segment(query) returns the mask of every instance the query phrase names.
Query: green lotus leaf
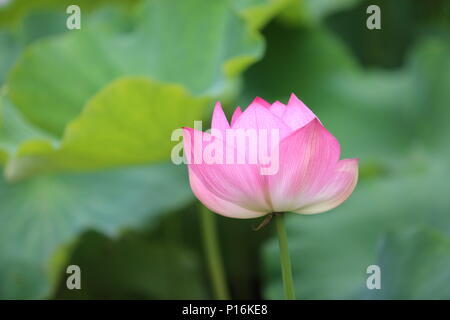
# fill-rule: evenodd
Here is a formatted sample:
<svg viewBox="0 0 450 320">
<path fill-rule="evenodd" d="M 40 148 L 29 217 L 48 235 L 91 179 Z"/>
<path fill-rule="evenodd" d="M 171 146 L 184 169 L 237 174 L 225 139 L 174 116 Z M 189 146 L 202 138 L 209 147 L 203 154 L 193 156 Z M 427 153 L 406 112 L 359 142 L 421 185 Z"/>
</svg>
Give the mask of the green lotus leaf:
<svg viewBox="0 0 450 320">
<path fill-rule="evenodd" d="M 23 299 L 47 297 L 52 292 L 50 260 L 60 247 L 71 243 L 83 232 L 94 229 L 109 235 L 116 235 L 125 228 L 137 228 L 154 223 L 160 215 L 183 206 L 192 201 L 192 194 L 189 189 L 185 169 L 171 164 L 162 164 L 153 166 L 126 168 L 80 174 L 46 175 L 11 184 L 2 179 L 0 183 L 0 241 L 2 245 L 0 252 L 0 298 L 18 298 Z"/>
<path fill-rule="evenodd" d="M 73 171 L 99 169 L 124 165 L 141 164 L 168 160 L 171 156 L 171 150 L 176 144 L 181 142 L 181 135 L 177 136 L 175 142 L 171 141 L 172 134 L 176 129 L 181 130 L 182 126 L 193 125 L 193 121 L 202 119 L 204 110 L 210 103 L 209 98 L 194 98 L 184 88 L 177 85 L 163 84 L 155 82 L 145 78 L 122 78 L 115 81 L 101 91 L 90 100 L 82 114 L 70 123 L 60 143 L 55 147 L 47 141 L 34 139 L 24 142 L 8 162 L 6 168 L 6 176 L 11 180 L 16 180 L 37 172 L 52 170 L 68 170 Z"/>
<path fill-rule="evenodd" d="M 61 135 L 66 125 L 78 115 L 88 100 L 99 90 L 117 77 L 129 75 L 148 76 L 159 81 L 181 84 L 195 95 L 227 96 L 232 92 L 238 75 L 248 66 L 261 57 L 264 47 L 262 38 L 230 5 L 228 1 L 178 0 L 148 0 L 137 7 L 133 22 L 127 30 L 117 30 L 113 28 L 99 28 L 97 24 L 84 26 L 81 30 L 74 30 L 58 37 L 38 41 L 26 49 L 11 72 L 8 83 L 8 96 L 16 107 L 33 123 L 50 132 Z"/>
</svg>

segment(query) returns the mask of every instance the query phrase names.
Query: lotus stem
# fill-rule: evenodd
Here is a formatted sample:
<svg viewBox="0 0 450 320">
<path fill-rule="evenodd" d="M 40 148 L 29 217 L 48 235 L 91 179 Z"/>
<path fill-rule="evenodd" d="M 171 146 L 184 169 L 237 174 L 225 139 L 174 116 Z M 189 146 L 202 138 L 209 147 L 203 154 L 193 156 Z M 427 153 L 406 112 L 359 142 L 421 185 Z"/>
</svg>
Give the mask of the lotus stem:
<svg viewBox="0 0 450 320">
<path fill-rule="evenodd" d="M 203 245 L 205 250 L 212 287 L 215 299 L 222 300 L 228 300 L 230 297 L 226 283 L 226 279 L 219 247 L 216 224 L 216 216 L 210 212 L 207 208 L 201 205 L 200 212 L 201 217 Z"/>
<path fill-rule="evenodd" d="M 283 284 L 285 296 L 285 300 L 295 300 L 295 291 L 292 273 L 291 261 L 288 248 L 288 242 L 284 219 L 284 213 L 275 213 L 276 226 L 278 235 L 280 253 L 280 257 L 282 273 Z"/>
</svg>

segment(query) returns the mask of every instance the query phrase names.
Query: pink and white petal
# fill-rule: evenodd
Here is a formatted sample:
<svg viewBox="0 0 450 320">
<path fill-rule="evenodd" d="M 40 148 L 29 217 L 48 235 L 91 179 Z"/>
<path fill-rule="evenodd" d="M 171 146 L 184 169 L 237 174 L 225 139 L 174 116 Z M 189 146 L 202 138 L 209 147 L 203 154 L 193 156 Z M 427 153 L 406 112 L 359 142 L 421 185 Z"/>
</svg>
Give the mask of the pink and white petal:
<svg viewBox="0 0 450 320">
<path fill-rule="evenodd" d="M 268 202 L 267 186 L 264 177 L 260 173 L 258 164 L 238 163 L 234 160 L 232 164 L 227 164 L 227 154 L 236 155 L 237 151 L 221 140 L 206 133 L 189 128 L 184 128 L 184 144 L 186 153 L 191 153 L 185 156 L 188 160 L 188 166 L 208 189 L 219 198 L 228 201 L 252 211 L 263 212 L 270 212 L 271 208 Z M 211 143 L 215 143 L 222 148 L 219 161 L 209 161 L 206 150 Z M 201 163 L 194 160 L 199 158 L 203 159 Z M 203 139 L 198 139 L 198 135 L 202 135 Z"/>
<path fill-rule="evenodd" d="M 278 117 L 281 118 L 283 117 L 284 113 L 286 110 L 286 105 L 278 101 L 276 101 L 270 106 L 269 110 Z"/>
<path fill-rule="evenodd" d="M 328 211 L 336 207 L 345 201 L 352 193 L 357 183 L 358 177 L 358 159 L 345 159 L 338 162 L 335 173 L 326 186 L 321 190 L 311 197 L 311 199 L 301 207 L 293 211 L 293 212 L 304 214 L 314 214 Z"/>
<path fill-rule="evenodd" d="M 234 124 L 240 116 L 241 116 L 242 112 L 241 108 L 238 106 L 235 110 L 232 116 L 231 122 L 231 126 L 235 125 Z"/>
<path fill-rule="evenodd" d="M 264 215 L 267 213 L 248 210 L 230 202 L 222 199 L 218 197 L 213 193 L 206 187 L 192 170 L 189 170 L 189 175 L 190 185 L 192 190 L 194 194 L 207 208 L 213 212 L 230 218 L 247 219 L 259 217 Z"/>
<path fill-rule="evenodd" d="M 275 153 L 272 162 L 278 161 L 278 171 L 274 174 L 268 176 L 268 185 L 272 206 L 276 212 L 291 211 L 300 207 L 304 202 L 305 195 L 313 194 L 327 184 L 334 171 L 340 156 L 340 148 L 339 143 L 335 137 L 327 130 L 322 126 L 318 119 L 315 119 L 307 125 L 297 130 L 280 142 L 278 160 Z"/>
<path fill-rule="evenodd" d="M 301 101 L 294 95 L 296 94 L 292 94 L 287 105 L 286 110 L 283 115 L 282 119 L 285 123 L 289 125 L 292 130 L 296 130 L 304 126 L 314 119 L 317 118 L 315 114 Z"/>
<path fill-rule="evenodd" d="M 224 113 L 221 105 L 220 102 L 217 102 L 214 109 L 212 118 L 211 129 L 220 130 L 220 133 L 221 131 L 223 137 L 225 136 L 226 130 L 230 128 L 228 121 Z"/>
<path fill-rule="evenodd" d="M 278 117 L 272 113 L 269 109 L 257 103 L 252 103 L 242 114 L 233 125 L 232 129 L 251 129 L 255 130 L 259 135 L 259 130 L 267 130 L 268 133 L 273 129 L 278 130 L 280 139 L 282 139 L 291 133 L 292 130 Z"/>
</svg>

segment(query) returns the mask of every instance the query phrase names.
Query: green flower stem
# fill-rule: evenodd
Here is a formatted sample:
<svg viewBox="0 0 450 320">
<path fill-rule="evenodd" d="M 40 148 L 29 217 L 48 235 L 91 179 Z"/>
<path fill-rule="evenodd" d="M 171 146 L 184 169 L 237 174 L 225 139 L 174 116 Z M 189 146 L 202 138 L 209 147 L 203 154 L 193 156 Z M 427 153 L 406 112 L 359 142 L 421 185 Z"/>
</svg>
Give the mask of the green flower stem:
<svg viewBox="0 0 450 320">
<path fill-rule="evenodd" d="M 293 279 L 291 266 L 291 262 L 288 247 L 287 233 L 286 232 L 284 218 L 284 213 L 275 213 L 276 226 L 278 235 L 280 252 L 280 259 L 281 263 L 282 275 L 284 290 L 286 300 L 295 300 L 295 292 Z"/>
<path fill-rule="evenodd" d="M 216 226 L 215 215 L 209 211 L 206 207 L 202 206 L 200 209 L 204 248 L 206 253 L 210 277 L 212 282 L 215 298 L 221 300 L 229 300 L 229 292 L 226 283 L 224 270 L 219 248 Z"/>
</svg>

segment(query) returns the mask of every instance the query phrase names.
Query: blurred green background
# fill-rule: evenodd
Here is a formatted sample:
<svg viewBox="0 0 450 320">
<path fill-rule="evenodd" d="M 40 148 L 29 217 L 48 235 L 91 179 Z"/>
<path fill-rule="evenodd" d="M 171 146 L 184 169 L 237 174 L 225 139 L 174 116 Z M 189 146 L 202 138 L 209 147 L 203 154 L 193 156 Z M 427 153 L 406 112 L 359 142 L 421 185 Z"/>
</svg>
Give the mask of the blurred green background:
<svg viewBox="0 0 450 320">
<path fill-rule="evenodd" d="M 450 1 L 392 0 L 139 0 L 117 1 L 15 0 L 0 2 L 0 164 L 3 174 L 0 180 L 0 299 L 118 299 L 215 299 L 205 254 L 200 207 L 190 190 L 185 167 L 170 163 L 170 152 L 177 142 L 170 139 L 173 130 L 201 119 L 209 121 L 215 99 L 223 102 L 229 116 L 236 105 L 246 106 L 256 96 L 286 102 L 292 91 L 305 102 L 342 144 L 342 157 L 360 157 L 360 180 L 350 200 L 328 213 L 313 216 L 289 215 L 287 225 L 297 297 L 301 299 L 450 299 Z M 236 220 L 215 216 L 230 296 L 237 299 L 283 298 L 276 236 L 272 224 L 257 232 L 251 230 L 258 220 Z M 82 290 L 66 289 L 66 266 L 78 264 L 82 272 Z M 77 3 L 81 9 L 81 30 L 66 29 L 66 7 Z M 374 264 L 381 266 L 382 290 L 366 289 L 367 267 Z M 366 29 L 367 7 L 373 3 L 381 7 L 381 30 Z"/>
</svg>

